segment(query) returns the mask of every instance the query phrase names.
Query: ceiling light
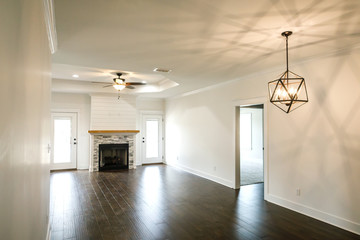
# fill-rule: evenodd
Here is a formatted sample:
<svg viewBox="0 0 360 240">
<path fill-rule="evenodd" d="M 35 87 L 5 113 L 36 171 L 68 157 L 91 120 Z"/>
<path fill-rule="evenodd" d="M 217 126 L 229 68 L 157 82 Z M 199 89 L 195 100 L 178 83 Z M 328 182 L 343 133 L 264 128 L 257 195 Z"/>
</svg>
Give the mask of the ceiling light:
<svg viewBox="0 0 360 240">
<path fill-rule="evenodd" d="M 77 74 L 73 74 L 72 77 L 75 78 L 79 78 L 79 75 Z"/>
<path fill-rule="evenodd" d="M 114 84 L 113 86 L 116 90 L 120 91 L 124 89 L 126 87 L 125 84 Z"/>
<path fill-rule="evenodd" d="M 288 113 L 296 109 L 304 104 L 308 102 L 308 96 L 304 78 L 290 71 L 288 67 L 288 37 L 293 33 L 290 31 L 286 31 L 282 33 L 282 36 L 286 37 L 286 71 L 281 74 L 280 78 L 275 80 L 268 83 L 270 102 L 285 112 Z"/>
<path fill-rule="evenodd" d="M 157 72 L 159 72 L 168 73 L 172 71 L 173 70 L 166 69 L 156 68 L 152 71 Z"/>
<path fill-rule="evenodd" d="M 124 82 L 124 80 L 120 78 L 114 78 L 115 83 L 118 84 L 123 84 Z"/>
</svg>

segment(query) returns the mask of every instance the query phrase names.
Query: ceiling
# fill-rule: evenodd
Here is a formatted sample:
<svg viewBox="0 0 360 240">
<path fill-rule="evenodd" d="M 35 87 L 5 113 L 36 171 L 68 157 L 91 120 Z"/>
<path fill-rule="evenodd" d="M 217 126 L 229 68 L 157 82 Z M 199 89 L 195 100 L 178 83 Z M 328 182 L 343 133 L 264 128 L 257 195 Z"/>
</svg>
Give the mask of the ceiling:
<svg viewBox="0 0 360 240">
<path fill-rule="evenodd" d="M 115 91 L 90 83 L 94 81 L 112 81 L 112 77 L 109 73 L 119 71 L 130 73 L 134 81 L 146 81 L 155 91 L 130 91 L 126 92 L 152 97 L 166 98 L 238 78 L 271 68 L 285 65 L 285 42 L 280 33 L 289 29 L 294 32 L 289 41 L 290 70 L 292 63 L 336 51 L 359 46 L 360 40 L 360 0 L 258 0 L 254 1 L 234 0 L 185 0 L 179 1 L 171 0 L 133 1 L 117 0 L 54 0 L 58 49 L 53 56 L 53 80 L 54 91 L 83 92 Z M 169 73 L 153 73 L 155 67 L 173 70 Z M 71 78 L 71 74 L 80 74 L 78 79 Z"/>
</svg>

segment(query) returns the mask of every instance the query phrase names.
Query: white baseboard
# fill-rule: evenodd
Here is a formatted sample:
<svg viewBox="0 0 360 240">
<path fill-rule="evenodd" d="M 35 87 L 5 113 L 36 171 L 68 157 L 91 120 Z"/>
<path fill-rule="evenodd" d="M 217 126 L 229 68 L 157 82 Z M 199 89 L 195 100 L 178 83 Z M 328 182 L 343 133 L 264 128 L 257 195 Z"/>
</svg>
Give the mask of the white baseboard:
<svg viewBox="0 0 360 240">
<path fill-rule="evenodd" d="M 218 177 L 201 171 L 197 170 L 181 165 L 177 164 L 167 163 L 163 163 L 174 167 L 187 172 L 198 176 L 215 182 L 223 185 L 227 187 L 234 188 L 234 186 L 233 182 L 229 181 L 229 180 Z"/>
<path fill-rule="evenodd" d="M 89 167 L 87 166 L 79 166 L 78 165 L 77 170 L 89 170 Z"/>
<path fill-rule="evenodd" d="M 360 223 L 353 222 L 331 214 L 317 210 L 307 206 L 297 203 L 269 194 L 267 197 L 267 201 L 294 211 L 308 216 L 327 223 L 343 229 L 360 235 Z"/>
<path fill-rule="evenodd" d="M 50 240 L 51 238 L 51 230 L 50 221 L 49 219 L 47 229 L 46 240 Z"/>
</svg>

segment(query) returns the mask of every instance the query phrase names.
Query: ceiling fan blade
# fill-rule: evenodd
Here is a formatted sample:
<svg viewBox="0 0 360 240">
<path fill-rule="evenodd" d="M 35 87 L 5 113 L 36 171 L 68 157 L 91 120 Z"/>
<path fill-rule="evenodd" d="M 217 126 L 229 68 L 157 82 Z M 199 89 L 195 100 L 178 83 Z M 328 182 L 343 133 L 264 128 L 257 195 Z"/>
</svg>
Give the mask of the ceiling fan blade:
<svg viewBox="0 0 360 240">
<path fill-rule="evenodd" d="M 135 89 L 135 87 L 130 85 L 127 85 L 126 88 L 131 89 Z"/>
<path fill-rule="evenodd" d="M 110 84 L 107 82 L 92 82 L 90 83 L 101 84 Z"/>
<path fill-rule="evenodd" d="M 113 84 L 111 84 L 103 86 L 103 88 L 107 88 L 108 87 L 113 86 Z"/>
<path fill-rule="evenodd" d="M 126 82 L 127 85 L 146 85 L 146 83 L 140 82 Z"/>
</svg>

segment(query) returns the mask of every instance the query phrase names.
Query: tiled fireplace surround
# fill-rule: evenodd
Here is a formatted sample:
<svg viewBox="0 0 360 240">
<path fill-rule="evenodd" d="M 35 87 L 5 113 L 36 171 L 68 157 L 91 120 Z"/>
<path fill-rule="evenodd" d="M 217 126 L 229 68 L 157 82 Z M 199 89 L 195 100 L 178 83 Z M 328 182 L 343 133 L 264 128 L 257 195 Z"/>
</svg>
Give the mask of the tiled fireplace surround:
<svg viewBox="0 0 360 240">
<path fill-rule="evenodd" d="M 89 170 L 92 171 L 99 171 L 99 144 L 118 144 L 125 143 L 129 144 L 129 169 L 134 169 L 136 168 L 135 159 L 135 135 L 138 131 L 134 133 L 128 133 L 124 132 L 124 133 L 113 132 L 113 133 L 109 132 L 103 133 L 99 132 L 95 133 L 91 131 L 88 132 L 91 134 L 91 153 L 90 166 Z"/>
</svg>

